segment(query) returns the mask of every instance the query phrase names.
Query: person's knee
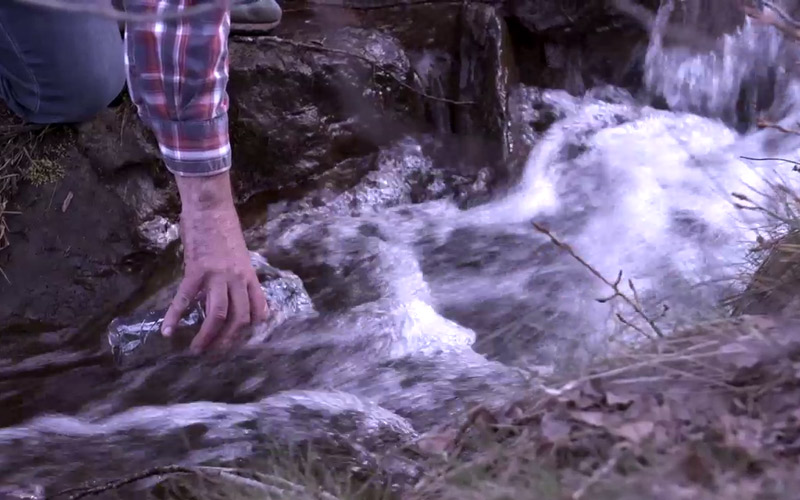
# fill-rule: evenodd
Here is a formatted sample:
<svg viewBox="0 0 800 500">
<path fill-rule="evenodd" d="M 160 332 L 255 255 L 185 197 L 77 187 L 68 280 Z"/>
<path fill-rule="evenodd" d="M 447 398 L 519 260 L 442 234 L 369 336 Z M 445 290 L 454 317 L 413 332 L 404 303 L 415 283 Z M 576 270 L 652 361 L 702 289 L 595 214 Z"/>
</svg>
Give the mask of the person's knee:
<svg viewBox="0 0 800 500">
<path fill-rule="evenodd" d="M 98 65 L 77 71 L 49 75 L 52 79 L 45 85 L 21 85 L 6 94 L 7 105 L 18 115 L 26 121 L 33 123 L 74 123 L 89 120 L 108 106 L 116 99 L 125 87 L 125 71 L 121 54 L 119 64 Z"/>
<path fill-rule="evenodd" d="M 102 19 L 57 16 L 53 14 L 43 13 L 47 18 L 40 21 L 53 29 L 52 40 L 43 39 L 25 31 L 5 32 L 10 43 L 0 45 L 0 96 L 13 111 L 29 122 L 40 123 L 63 123 L 84 121 L 91 118 L 110 104 L 121 93 L 125 82 L 124 50 L 123 41 L 115 22 Z"/>
<path fill-rule="evenodd" d="M 107 107 L 123 90 L 125 82 L 125 73 L 121 54 L 119 64 L 96 65 L 78 72 L 62 75 L 57 85 L 49 92 L 43 92 L 40 96 L 38 107 L 28 118 L 32 121 L 44 121 L 52 123 L 65 123 L 87 121 Z"/>
<path fill-rule="evenodd" d="M 121 55 L 119 64 L 100 67 L 95 67 L 78 75 L 71 75 L 64 79 L 63 94 L 58 101 L 61 106 L 55 106 L 51 113 L 59 117 L 61 122 L 78 122 L 90 119 L 110 105 L 125 87 L 125 72 Z"/>
</svg>

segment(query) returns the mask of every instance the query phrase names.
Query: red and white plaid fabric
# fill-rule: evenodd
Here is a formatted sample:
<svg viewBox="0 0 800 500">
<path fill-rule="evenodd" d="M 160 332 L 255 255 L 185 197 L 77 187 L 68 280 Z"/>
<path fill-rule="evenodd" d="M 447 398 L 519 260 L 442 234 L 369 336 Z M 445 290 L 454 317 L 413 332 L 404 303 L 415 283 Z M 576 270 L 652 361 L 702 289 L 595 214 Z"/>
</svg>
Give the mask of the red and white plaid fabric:
<svg viewBox="0 0 800 500">
<path fill-rule="evenodd" d="M 129 91 L 142 119 L 155 133 L 167 168 L 177 175 L 202 176 L 223 172 L 231 168 L 231 150 L 228 131 L 228 96 L 226 90 L 228 79 L 228 37 L 230 29 L 229 9 L 222 7 L 189 17 L 145 23 L 128 23 L 125 38 Z M 220 3 L 219 0 L 126 0 L 126 10 L 131 13 L 146 14 L 173 12 L 201 4 Z"/>
</svg>

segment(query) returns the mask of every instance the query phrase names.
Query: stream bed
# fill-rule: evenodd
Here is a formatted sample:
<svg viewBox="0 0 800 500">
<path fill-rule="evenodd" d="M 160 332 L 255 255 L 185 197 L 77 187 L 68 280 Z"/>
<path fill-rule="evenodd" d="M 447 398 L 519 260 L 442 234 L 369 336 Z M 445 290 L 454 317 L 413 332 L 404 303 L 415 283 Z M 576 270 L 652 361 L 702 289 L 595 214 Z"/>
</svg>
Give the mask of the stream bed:
<svg viewBox="0 0 800 500">
<path fill-rule="evenodd" d="M 643 87 L 636 93 L 602 84 L 579 94 L 520 85 L 513 90 L 523 124 L 553 122 L 546 128 L 527 125 L 522 134 L 530 149 L 521 177 L 508 191 L 464 204 L 440 193 L 452 191 L 453 179 L 445 177 L 447 156 L 428 154 L 436 134 L 410 135 L 381 150 L 369 172 L 346 190 L 315 192 L 298 201 L 268 205 L 261 222 L 246 231 L 254 262 L 273 309 L 272 322 L 252 332 L 248 345 L 224 359 L 195 358 L 181 350 L 203 317 L 200 305 L 186 319 L 174 342 L 158 336 L 159 321 L 175 284 L 167 286 L 109 325 L 107 357 L 31 382 L 0 381 L 4 403 L 26 419 L 5 418 L 0 437 L 0 484 L 58 489 L 90 480 L 111 479 L 159 465 L 236 464 L 257 462 L 277 446 L 311 445 L 340 460 L 346 470 L 387 476 L 397 488 L 414 482 L 421 474 L 412 445 L 424 434 L 462 422 L 470 407 L 503 408 L 543 377 L 580 375 L 588 365 L 648 336 L 730 314 L 722 304 L 743 290 L 752 267 L 748 252 L 770 222 L 762 211 L 738 209 L 737 192 L 765 207 L 781 210 L 772 184 L 798 185 L 790 164 L 780 161 L 753 161 L 742 158 L 793 158 L 800 145 L 800 136 L 745 125 L 754 109 L 791 129 L 800 117 L 798 82 L 789 70 L 797 53 L 774 29 L 747 22 L 738 32 L 720 37 L 712 50 L 704 52 L 663 43 L 668 5 L 659 13 L 645 60 Z M 614 293 L 596 274 L 613 283 L 621 270 L 624 291 L 630 278 L 642 313 L 657 320 L 658 332 L 620 300 L 597 301 Z M 458 186 L 464 197 L 486 192 L 480 184 L 489 174 Z"/>
</svg>

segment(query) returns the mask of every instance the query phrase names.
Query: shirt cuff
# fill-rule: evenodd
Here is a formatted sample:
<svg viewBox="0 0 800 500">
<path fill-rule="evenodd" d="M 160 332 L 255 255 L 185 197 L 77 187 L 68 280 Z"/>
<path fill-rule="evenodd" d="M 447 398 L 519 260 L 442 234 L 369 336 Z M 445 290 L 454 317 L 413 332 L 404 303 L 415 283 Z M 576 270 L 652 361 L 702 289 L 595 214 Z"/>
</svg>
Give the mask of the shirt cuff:
<svg viewBox="0 0 800 500">
<path fill-rule="evenodd" d="M 202 121 L 181 121 L 145 120 L 154 132 L 167 169 L 175 175 L 194 177 L 211 176 L 228 171 L 232 164 L 231 148 L 229 139 L 227 112 L 210 120 Z"/>
</svg>

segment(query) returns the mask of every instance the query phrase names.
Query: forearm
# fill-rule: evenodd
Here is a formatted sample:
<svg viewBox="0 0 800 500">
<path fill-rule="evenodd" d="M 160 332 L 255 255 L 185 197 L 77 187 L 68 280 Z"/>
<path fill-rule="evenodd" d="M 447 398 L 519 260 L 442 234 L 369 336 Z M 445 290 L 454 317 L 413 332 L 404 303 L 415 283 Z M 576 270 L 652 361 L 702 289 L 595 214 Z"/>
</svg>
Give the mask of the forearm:
<svg viewBox="0 0 800 500">
<path fill-rule="evenodd" d="M 231 168 L 231 155 L 228 131 L 228 97 L 226 91 L 228 79 L 228 37 L 230 26 L 228 9 L 221 7 L 197 16 L 153 23 L 129 23 L 126 32 L 126 61 L 130 93 L 141 118 L 153 131 L 157 139 L 167 168 L 177 176 L 180 184 L 186 184 L 181 178 L 217 176 Z M 126 11 L 151 14 L 185 8 L 219 0 L 126 0 Z"/>
<path fill-rule="evenodd" d="M 219 211 L 233 208 L 233 199 L 229 171 L 225 171 L 219 174 L 208 176 L 176 176 L 177 185 L 184 209 L 190 208 L 195 213 L 199 214 Z"/>
</svg>

